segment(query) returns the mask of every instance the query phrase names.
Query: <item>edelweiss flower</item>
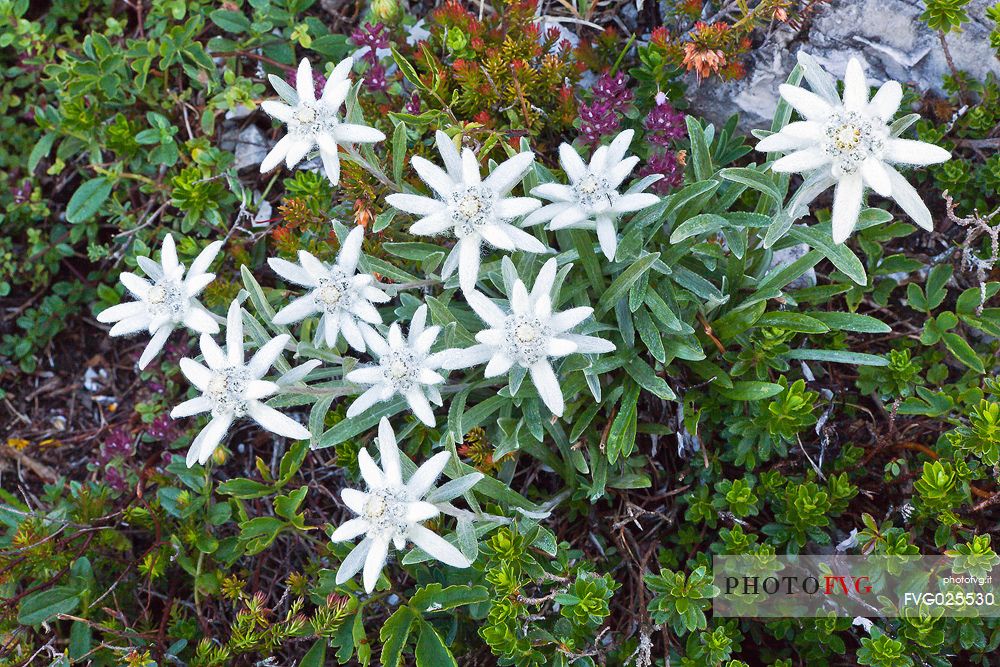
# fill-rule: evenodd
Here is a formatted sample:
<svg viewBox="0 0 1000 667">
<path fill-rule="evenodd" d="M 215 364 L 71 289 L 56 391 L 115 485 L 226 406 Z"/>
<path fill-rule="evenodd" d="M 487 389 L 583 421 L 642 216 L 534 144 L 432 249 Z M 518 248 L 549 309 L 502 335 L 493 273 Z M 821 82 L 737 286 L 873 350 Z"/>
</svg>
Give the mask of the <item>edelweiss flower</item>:
<svg viewBox="0 0 1000 667">
<path fill-rule="evenodd" d="M 219 326 L 210 314 L 195 298 L 215 278 L 215 274 L 206 272 L 223 245 L 221 241 L 210 243 L 195 259 L 185 277 L 185 268 L 178 260 L 174 241 L 169 233 L 163 241 L 160 264 L 147 257 L 136 257 L 139 266 L 154 283 L 148 281 L 130 272 L 123 272 L 120 276 L 121 283 L 139 300 L 116 305 L 102 311 L 96 318 L 103 323 L 117 322 L 109 332 L 111 336 L 122 336 L 146 330 L 153 336 L 138 361 L 139 369 L 144 369 L 162 348 L 172 331 L 181 324 L 201 334 L 213 334 L 219 332 Z"/>
<path fill-rule="evenodd" d="M 424 216 L 411 226 L 411 233 L 421 235 L 438 235 L 450 229 L 459 240 L 442 266 L 442 278 L 446 279 L 458 268 L 462 291 L 473 291 L 479 273 L 481 245 L 485 241 L 497 248 L 511 252 L 518 250 L 535 253 L 545 252 L 545 246 L 532 235 L 513 225 L 509 221 L 529 213 L 542 204 L 534 198 L 505 196 L 524 176 L 533 163 L 534 155 L 529 152 L 520 153 L 499 165 L 482 181 L 477 156 L 469 149 L 464 149 L 460 156 L 452 141 L 444 132 L 437 131 L 436 142 L 445 166 L 445 170 L 418 156 L 412 157 L 411 164 L 420 176 L 434 191 L 439 199 L 410 194 L 393 194 L 386 197 L 387 202 L 400 210 Z"/>
<path fill-rule="evenodd" d="M 377 364 L 352 370 L 345 377 L 348 381 L 371 386 L 354 401 L 345 415 L 350 419 L 361 414 L 374 404 L 388 400 L 396 394 L 404 397 L 411 410 L 425 425 L 434 426 L 436 422 L 430 403 L 441 406 L 442 400 L 436 385 L 444 382 L 444 378 L 434 370 L 440 367 L 435 355 L 428 354 L 440 331 L 438 326 L 425 327 L 428 306 L 422 305 L 416 311 L 410 325 L 408 338 L 404 338 L 398 321 L 390 325 L 387 340 L 369 327 L 366 332 L 367 343 L 370 351 L 378 360 Z"/>
<path fill-rule="evenodd" d="M 469 367 L 488 362 L 484 374 L 489 378 L 506 373 L 516 364 L 528 370 L 533 383 L 544 403 L 555 416 L 562 416 L 564 408 L 562 391 L 549 359 L 575 353 L 601 353 L 615 351 L 615 345 L 598 337 L 566 333 L 592 314 L 592 307 L 577 307 L 561 312 L 553 313 L 551 292 L 556 274 L 557 261 L 553 257 L 542 266 L 530 294 L 522 281 L 517 278 L 510 296 L 511 313 L 506 313 L 480 292 L 466 293 L 466 300 L 488 327 L 475 335 L 479 344 L 463 350 L 451 350 L 441 354 L 441 367 L 449 370 Z"/>
<path fill-rule="evenodd" d="M 261 173 L 269 171 L 284 159 L 287 167 L 291 168 L 303 159 L 314 146 L 318 146 L 326 175 L 334 186 L 339 182 L 340 166 L 337 144 L 372 143 L 384 140 L 386 135 L 376 129 L 363 125 L 347 123 L 338 118 L 337 114 L 351 87 L 349 76 L 354 60 L 348 57 L 338 64 L 327 81 L 320 99 L 316 100 L 312 69 L 308 59 L 302 60 L 297 71 L 296 88 L 292 88 L 276 77 L 271 77 L 272 84 L 286 103 L 265 100 L 261 105 L 266 113 L 288 125 L 288 133 L 271 150 L 260 165 Z"/>
<path fill-rule="evenodd" d="M 180 359 L 181 370 L 187 378 L 202 394 L 175 407 L 170 414 L 175 419 L 210 411 L 213 417 L 191 444 L 186 459 L 189 468 L 196 462 L 203 464 L 208 460 L 234 421 L 244 416 L 249 416 L 266 430 L 294 439 L 305 439 L 311 437 L 309 431 L 296 421 L 261 402 L 261 400 L 278 392 L 278 383 L 262 380 L 291 337 L 282 335 L 272 339 L 258 349 L 248 363 L 244 363 L 244 345 L 241 306 L 234 300 L 228 311 L 225 352 L 208 334 L 201 335 L 200 346 L 207 367 L 191 358 Z"/>
<path fill-rule="evenodd" d="M 366 323 L 381 324 L 382 319 L 372 302 L 383 303 L 391 299 L 386 293 L 372 285 L 374 278 L 369 274 L 357 274 L 356 269 L 360 256 L 364 230 L 360 225 L 349 233 L 342 246 L 334 265 L 328 266 L 306 251 L 299 251 L 299 265 L 279 258 L 268 258 L 269 267 L 288 281 L 313 289 L 307 294 L 297 298 L 279 311 L 274 318 L 274 323 L 283 325 L 299 321 L 317 312 L 322 316 L 316 332 L 317 345 L 319 340 L 325 340 L 327 347 L 335 347 L 340 332 L 353 349 L 364 352 L 366 347 L 361 327 Z"/>
<path fill-rule="evenodd" d="M 594 152 L 588 166 L 570 144 L 564 143 L 559 148 L 560 162 L 571 184 L 545 183 L 532 189 L 531 194 L 554 201 L 528 217 L 524 225 L 550 221 L 549 229 L 555 230 L 574 227 L 586 227 L 595 225 L 601 248 L 607 258 L 613 261 L 617 246 L 616 220 L 625 213 L 641 210 L 660 201 L 656 195 L 639 192 L 620 194 L 618 188 L 640 160 L 637 156 L 624 157 L 634 135 L 634 130 L 626 130 L 618 135 L 609 146 L 601 146 Z"/>
<path fill-rule="evenodd" d="M 834 80 L 806 54 L 800 52 L 799 61 L 814 92 L 786 84 L 779 86 L 780 94 L 805 120 L 787 124 L 781 131 L 765 138 L 757 144 L 757 150 L 768 152 L 788 152 L 770 166 L 774 172 L 800 172 L 810 174 L 801 188 L 806 193 L 796 199 L 796 206 L 802 207 L 831 185 L 835 185 L 832 219 L 832 238 L 837 243 L 845 242 L 856 225 L 866 185 L 882 196 L 893 198 L 918 225 L 930 231 L 933 227 L 931 214 L 915 190 L 895 168 L 894 164 L 927 165 L 942 162 L 951 158 L 949 152 L 933 144 L 897 138 L 888 125 L 901 103 L 902 89 L 897 81 L 886 81 L 869 102 L 869 88 L 861 63 L 853 57 L 849 62 L 845 74 L 843 100 L 838 97 Z"/>
<path fill-rule="evenodd" d="M 400 551 L 410 541 L 438 561 L 457 568 L 467 568 L 472 564 L 461 552 L 440 536 L 419 523 L 438 516 L 439 508 L 423 499 L 443 470 L 450 457 L 450 452 L 440 452 L 426 462 L 404 483 L 401 476 L 400 454 L 393 431 L 387 419 L 383 417 L 380 421 L 378 443 L 381 467 L 376 464 L 364 448 L 357 455 L 362 476 L 369 488 L 367 493 L 347 487 L 340 492 L 343 502 L 359 517 L 349 520 L 335 530 L 331 537 L 335 543 L 350 540 L 361 535 L 365 536 L 346 557 L 336 575 L 337 585 L 347 581 L 363 568 L 363 581 L 366 592 L 371 593 L 386 562 L 390 542 Z"/>
</svg>

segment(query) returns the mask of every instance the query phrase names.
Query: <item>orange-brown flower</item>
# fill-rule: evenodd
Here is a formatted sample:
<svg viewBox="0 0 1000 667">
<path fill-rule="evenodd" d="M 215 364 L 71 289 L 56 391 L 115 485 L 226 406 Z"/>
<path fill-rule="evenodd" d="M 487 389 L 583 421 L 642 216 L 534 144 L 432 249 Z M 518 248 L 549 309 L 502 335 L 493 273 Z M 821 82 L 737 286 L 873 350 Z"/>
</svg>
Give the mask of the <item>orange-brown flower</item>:
<svg viewBox="0 0 1000 667">
<path fill-rule="evenodd" d="M 727 65 L 726 55 L 720 50 L 707 48 L 689 41 L 685 46 L 683 62 L 688 71 L 695 71 L 699 79 L 705 78 L 719 72 L 720 67 Z"/>
</svg>

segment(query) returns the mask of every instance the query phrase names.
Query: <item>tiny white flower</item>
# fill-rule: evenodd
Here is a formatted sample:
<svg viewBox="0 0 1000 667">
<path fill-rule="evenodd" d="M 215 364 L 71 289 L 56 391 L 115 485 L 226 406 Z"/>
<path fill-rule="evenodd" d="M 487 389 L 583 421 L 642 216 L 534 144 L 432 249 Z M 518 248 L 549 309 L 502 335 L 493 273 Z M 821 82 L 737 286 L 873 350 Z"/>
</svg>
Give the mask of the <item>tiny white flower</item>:
<svg viewBox="0 0 1000 667">
<path fill-rule="evenodd" d="M 372 143 L 384 140 L 386 136 L 380 131 L 368 126 L 344 122 L 338 115 L 351 87 L 350 73 L 354 60 L 347 57 L 336 66 L 325 84 L 321 97 L 316 99 L 312 69 L 308 59 L 303 59 L 298 67 L 295 90 L 276 77 L 271 78 L 272 83 L 284 102 L 266 101 L 261 104 L 264 111 L 287 125 L 289 132 L 271 149 L 259 167 L 262 173 L 272 170 L 283 160 L 288 168 L 292 168 L 317 145 L 327 178 L 335 185 L 339 182 L 340 166 L 337 144 Z"/>
<path fill-rule="evenodd" d="M 934 229 L 931 214 L 916 191 L 893 166 L 898 164 L 922 166 L 947 161 L 951 156 L 947 150 L 928 143 L 897 138 L 891 131 L 890 122 L 899 108 L 902 97 L 902 86 L 892 79 L 884 83 L 870 100 L 868 83 L 861 63 L 853 57 L 847 65 L 842 99 L 837 95 L 834 80 L 806 54 L 800 52 L 799 61 L 814 92 L 784 83 L 778 88 L 781 95 L 804 119 L 787 124 L 781 131 L 765 138 L 757 144 L 757 151 L 789 153 L 772 163 L 771 170 L 782 173 L 799 172 L 810 175 L 803 187 L 808 193 L 797 200 L 797 207 L 805 205 L 830 186 L 835 186 L 832 214 L 832 238 L 837 244 L 846 241 L 857 223 L 865 187 L 869 187 L 881 196 L 893 198 L 918 225 L 927 230 Z"/>
<path fill-rule="evenodd" d="M 457 267 L 462 291 L 473 291 L 479 273 L 481 246 L 484 241 L 494 247 L 510 252 L 518 250 L 535 253 L 545 252 L 546 248 L 539 240 L 510 222 L 537 209 L 542 203 L 532 197 L 506 197 L 532 166 L 534 153 L 522 152 L 497 166 L 485 179 L 481 179 L 479 163 L 473 151 L 467 148 L 460 154 L 447 134 L 437 131 L 436 143 L 444 164 L 445 170 L 417 155 L 410 162 L 418 174 L 436 193 L 437 198 L 401 193 L 392 194 L 386 197 L 387 202 L 398 209 L 422 216 L 410 229 L 412 234 L 436 236 L 450 230 L 458 240 L 442 267 L 442 278 L 447 279 Z"/>
<path fill-rule="evenodd" d="M 485 376 L 491 378 L 507 373 L 515 364 L 528 370 L 532 381 L 544 403 L 555 416 L 562 416 L 564 409 L 562 390 L 549 360 L 575 353 L 607 353 L 616 349 L 614 344 L 598 337 L 567 333 L 593 313 L 592 307 L 577 307 L 561 312 L 552 312 L 552 291 L 558 262 L 553 257 L 544 264 L 537 277 L 530 293 L 521 279 L 515 281 L 510 299 L 511 312 L 505 312 L 479 291 L 465 294 L 469 304 L 488 327 L 476 335 L 477 345 L 461 350 L 451 350 L 438 354 L 442 368 L 453 370 L 486 363 Z"/>
<path fill-rule="evenodd" d="M 369 327 L 365 331 L 367 343 L 370 353 L 377 358 L 377 363 L 350 371 L 345 377 L 347 381 L 370 386 L 348 408 L 346 415 L 350 419 L 361 414 L 376 403 L 386 401 L 396 395 L 402 396 L 416 416 L 425 424 L 433 427 L 436 423 L 431 403 L 440 406 L 442 401 L 437 385 L 443 383 L 445 378 L 435 371 L 440 366 L 430 351 L 441 329 L 437 326 L 425 327 L 428 306 L 422 305 L 416 310 L 409 329 L 408 337 L 404 338 L 398 321 L 392 324 L 386 339 Z"/>
<path fill-rule="evenodd" d="M 237 301 L 233 301 L 228 311 L 225 353 L 210 335 L 204 333 L 200 339 L 200 349 L 208 367 L 190 358 L 180 359 L 181 370 L 190 382 L 202 392 L 201 396 L 186 401 L 175 407 L 170 414 L 175 419 L 210 411 L 212 418 L 193 441 L 189 449 L 186 461 L 189 468 L 196 462 L 203 464 L 209 459 L 235 420 L 248 415 L 263 428 L 276 434 L 295 439 L 306 439 L 310 437 L 309 430 L 291 418 L 264 404 L 261 400 L 278 392 L 279 384 L 262 380 L 291 337 L 280 335 L 261 346 L 248 362 L 244 363 L 244 345 L 241 306 Z"/>
<path fill-rule="evenodd" d="M 420 523 L 439 515 L 437 506 L 423 500 L 443 470 L 450 457 L 450 452 L 440 452 L 418 468 L 406 483 L 402 480 L 400 456 L 394 433 L 387 419 L 383 417 L 380 421 L 378 443 L 381 467 L 375 463 L 366 449 L 359 450 L 358 461 L 362 476 L 368 487 L 367 492 L 346 488 L 341 491 L 341 497 L 348 508 L 358 516 L 338 527 L 331 536 L 332 542 L 343 542 L 365 535 L 344 560 L 336 575 L 337 585 L 347 581 L 363 568 L 363 582 L 366 592 L 371 593 L 386 562 L 390 542 L 401 551 L 409 541 L 439 561 L 456 568 L 467 568 L 472 564 L 460 551 L 444 539 Z"/>
<path fill-rule="evenodd" d="M 219 325 L 195 297 L 216 277 L 206 271 L 224 244 L 220 241 L 212 242 L 198 255 L 185 275 L 185 267 L 179 263 L 173 238 L 169 233 L 163 241 L 160 264 L 147 257 L 136 257 L 139 266 L 153 283 L 131 272 L 122 272 L 120 281 L 137 300 L 116 305 L 102 311 L 96 318 L 103 323 L 116 323 L 109 332 L 111 336 L 123 336 L 147 330 L 152 336 L 138 363 L 139 369 L 144 369 L 159 352 L 174 329 L 182 325 L 200 334 L 213 334 L 219 331 Z"/>
<path fill-rule="evenodd" d="M 588 165 L 570 144 L 564 143 L 559 148 L 560 163 L 570 182 L 569 186 L 554 182 L 542 184 L 532 189 L 531 194 L 553 201 L 529 216 L 525 222 L 525 226 L 548 221 L 550 230 L 572 228 L 595 228 L 601 248 L 608 260 L 614 260 L 617 247 L 617 220 L 624 214 L 641 210 L 658 202 L 659 198 L 652 193 L 634 192 L 620 193 L 618 189 L 640 160 L 637 156 L 625 157 L 634 134 L 633 130 L 622 131 L 608 146 L 601 146 L 595 150 Z"/>
<path fill-rule="evenodd" d="M 309 293 L 294 300 L 275 314 L 274 324 L 284 325 L 297 322 L 316 313 L 320 314 L 320 322 L 316 332 L 317 344 L 321 339 L 329 347 L 334 348 L 341 332 L 351 347 L 361 352 L 366 350 L 362 329 L 367 324 L 382 324 L 382 318 L 373 303 L 385 303 L 391 299 L 384 291 L 372 285 L 374 278 L 369 274 L 358 274 L 356 269 L 360 258 L 364 229 L 358 225 L 347 236 L 333 265 L 327 265 L 306 251 L 299 251 L 299 265 L 276 257 L 268 259 L 269 266 L 284 279 L 311 289 Z"/>
</svg>

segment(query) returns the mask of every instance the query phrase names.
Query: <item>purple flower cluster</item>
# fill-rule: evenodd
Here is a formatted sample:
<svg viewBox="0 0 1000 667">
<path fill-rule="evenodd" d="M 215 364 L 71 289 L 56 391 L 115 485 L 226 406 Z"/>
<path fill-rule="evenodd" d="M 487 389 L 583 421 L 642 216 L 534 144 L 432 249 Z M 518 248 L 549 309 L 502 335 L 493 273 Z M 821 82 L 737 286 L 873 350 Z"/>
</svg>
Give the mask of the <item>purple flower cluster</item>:
<svg viewBox="0 0 1000 667">
<path fill-rule="evenodd" d="M 104 482 L 112 489 L 118 492 L 124 492 L 128 490 L 129 486 L 128 481 L 124 474 L 116 467 L 108 465 L 104 469 Z"/>
<path fill-rule="evenodd" d="M 581 104 L 580 109 L 581 126 L 580 130 L 583 137 L 592 146 L 598 144 L 602 137 L 616 132 L 620 129 L 619 115 L 625 112 L 632 100 L 632 92 L 627 88 L 628 78 L 622 71 L 613 75 L 608 73 L 602 74 L 592 88 L 593 96 L 591 104 Z"/>
<path fill-rule="evenodd" d="M 99 450 L 98 463 L 105 464 L 116 457 L 127 458 L 133 454 L 133 445 L 132 438 L 125 429 L 119 428 L 111 431 L 111 432 L 101 445 Z"/>
<path fill-rule="evenodd" d="M 416 115 L 420 113 L 421 109 L 421 102 L 419 97 L 417 93 L 413 93 L 411 97 L 404 107 L 405 112 L 411 114 Z"/>
<path fill-rule="evenodd" d="M 167 413 L 163 413 L 155 418 L 147 430 L 147 434 L 152 437 L 162 441 L 169 442 L 177 438 L 177 430 L 175 422 L 171 419 Z"/>
<path fill-rule="evenodd" d="M 364 81 L 367 89 L 372 92 L 385 92 L 388 87 L 385 68 L 378 62 L 377 50 L 389 48 L 388 28 L 382 23 L 375 24 L 367 23 L 353 31 L 350 38 L 353 43 L 360 48 L 368 47 L 362 58 L 369 63 L 369 67 L 364 76 Z"/>
<path fill-rule="evenodd" d="M 353 43 L 360 48 L 368 47 L 369 51 L 362 57 L 374 66 L 378 61 L 378 57 L 376 53 L 379 49 L 384 49 L 389 47 L 388 33 L 387 27 L 382 23 L 378 23 L 374 25 L 370 23 L 365 23 L 364 27 L 360 27 L 353 31 L 350 38 Z"/>
<path fill-rule="evenodd" d="M 684 114 L 676 111 L 661 92 L 657 97 L 657 104 L 646 117 L 644 124 L 648 132 L 646 136 L 649 141 L 658 145 L 666 147 L 670 146 L 672 140 L 684 138 L 686 131 Z"/>
<path fill-rule="evenodd" d="M 653 184 L 652 189 L 658 194 L 663 195 L 680 186 L 683 181 L 684 168 L 674 152 L 668 150 L 661 153 L 651 155 L 644 166 L 640 169 L 639 175 L 643 177 L 656 174 L 664 177 Z"/>
</svg>

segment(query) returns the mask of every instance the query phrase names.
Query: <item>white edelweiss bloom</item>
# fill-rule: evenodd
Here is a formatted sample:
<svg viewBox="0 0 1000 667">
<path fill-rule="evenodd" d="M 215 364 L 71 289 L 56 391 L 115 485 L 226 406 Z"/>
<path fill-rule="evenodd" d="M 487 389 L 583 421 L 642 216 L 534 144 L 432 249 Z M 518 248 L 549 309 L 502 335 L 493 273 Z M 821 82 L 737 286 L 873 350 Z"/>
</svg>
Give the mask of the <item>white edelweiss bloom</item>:
<svg viewBox="0 0 1000 667">
<path fill-rule="evenodd" d="M 333 265 L 327 265 L 306 251 L 299 251 L 299 265 L 276 257 L 268 259 L 269 267 L 286 280 L 312 290 L 305 295 L 297 298 L 276 313 L 273 322 L 280 325 L 292 324 L 314 314 L 320 314 L 320 322 L 316 332 L 317 344 L 323 340 L 328 347 L 334 348 L 341 333 L 352 348 L 364 353 L 366 346 L 362 330 L 368 324 L 382 324 L 382 318 L 372 303 L 385 303 L 391 299 L 385 292 L 373 285 L 374 279 L 371 274 L 357 274 L 357 265 L 360 258 L 364 229 L 358 225 L 347 236 Z"/>
<path fill-rule="evenodd" d="M 349 520 L 336 529 L 331 537 L 333 542 L 341 542 L 365 535 L 344 560 L 336 575 L 336 584 L 343 584 L 363 568 L 363 582 L 366 592 L 371 593 L 386 562 L 390 542 L 400 551 L 410 541 L 436 560 L 457 568 L 468 568 L 472 563 L 453 545 L 420 523 L 440 514 L 436 506 L 423 500 L 443 470 L 450 457 L 450 452 L 440 452 L 418 468 L 406 483 L 402 480 L 400 456 L 394 433 L 387 418 L 380 420 L 378 443 L 381 467 L 375 463 L 367 450 L 363 449 L 357 454 L 361 475 L 368 486 L 367 492 L 346 488 L 341 491 L 341 497 L 348 508 L 359 516 Z"/>
<path fill-rule="evenodd" d="M 440 326 L 425 327 L 428 306 L 422 305 L 416 311 L 410 325 L 408 336 L 404 338 L 398 321 L 392 324 L 386 339 L 369 327 L 365 331 L 368 348 L 371 354 L 377 358 L 377 364 L 359 368 L 351 371 L 345 377 L 347 381 L 370 386 L 348 408 L 346 416 L 351 419 L 361 414 L 375 404 L 399 395 L 403 397 L 415 415 L 425 424 L 432 427 L 437 423 L 430 403 L 440 406 L 442 401 L 437 385 L 443 383 L 445 378 L 435 371 L 440 366 L 429 352 L 440 331 Z"/>
<path fill-rule="evenodd" d="M 198 255 L 185 275 L 185 267 L 179 263 L 173 238 L 169 233 L 163 241 L 160 264 L 147 257 L 136 257 L 139 266 L 153 283 L 131 272 L 122 272 L 120 281 L 137 300 L 116 305 L 102 311 L 96 318 L 103 323 L 115 323 L 109 332 L 110 336 L 124 336 L 146 330 L 153 336 L 138 361 L 139 369 L 144 369 L 159 352 L 174 329 L 182 325 L 200 334 L 213 334 L 219 331 L 218 324 L 196 298 L 206 286 L 214 280 L 215 274 L 206 271 L 224 244 L 220 241 L 212 242 Z"/>
<path fill-rule="evenodd" d="M 202 392 L 201 396 L 186 401 L 175 407 L 170 414 L 175 419 L 210 411 L 212 418 L 193 441 L 185 459 L 189 468 L 196 462 L 203 464 L 209 459 L 234 421 L 248 415 L 263 428 L 276 434 L 295 439 L 306 439 L 310 437 L 309 430 L 291 418 L 264 404 L 261 400 L 278 392 L 279 384 L 262 379 L 281 353 L 291 336 L 281 335 L 262 345 L 248 362 L 244 363 L 244 345 L 241 307 L 237 301 L 233 301 L 228 311 L 225 353 L 210 335 L 203 334 L 200 339 L 200 347 L 207 367 L 191 358 L 180 359 L 180 368 L 189 381 Z"/>
<path fill-rule="evenodd" d="M 436 194 L 437 198 L 399 193 L 388 195 L 385 200 L 397 209 L 422 216 L 410 229 L 412 234 L 436 236 L 450 230 L 458 240 L 442 267 L 442 278 L 447 279 L 457 267 L 463 292 L 473 290 L 479 274 L 481 246 L 484 241 L 493 247 L 510 252 L 519 250 L 535 253 L 545 252 L 546 248 L 537 238 L 510 222 L 539 208 L 541 202 L 532 197 L 506 197 L 532 166 L 534 153 L 522 152 L 497 166 L 485 179 L 481 179 L 479 163 L 473 151 L 466 148 L 460 154 L 447 134 L 437 131 L 436 143 L 444 164 L 445 170 L 418 156 L 413 157 L 410 164 Z"/>
<path fill-rule="evenodd" d="M 947 150 L 929 143 L 897 138 L 889 126 L 902 100 L 902 87 L 898 82 L 890 80 L 884 83 L 870 100 L 868 83 L 861 63 L 853 57 L 847 65 L 842 99 L 837 95 L 835 82 L 809 55 L 800 52 L 798 59 L 814 92 L 784 83 L 779 88 L 781 96 L 799 113 L 803 120 L 789 123 L 780 131 L 761 140 L 756 147 L 759 151 L 788 153 L 771 164 L 771 170 L 782 173 L 800 172 L 809 175 L 802 188 L 807 194 L 797 198 L 797 207 L 803 207 L 829 186 L 835 186 L 832 214 L 832 237 L 837 244 L 846 241 L 857 223 L 865 186 L 885 197 L 890 197 L 921 227 L 932 231 L 933 225 L 931 214 L 916 191 L 893 165 L 910 165 L 921 166 L 943 162 L 951 157 Z"/>
<path fill-rule="evenodd" d="M 270 171 L 283 160 L 288 168 L 292 168 L 317 146 L 327 176 L 333 185 L 339 184 L 340 164 L 337 144 L 372 143 L 384 140 L 385 136 L 381 131 L 365 125 L 348 123 L 338 118 L 338 111 L 343 104 L 351 87 L 350 73 L 354 60 L 349 57 L 339 63 L 327 80 L 321 97 L 317 100 L 311 65 L 307 58 L 301 61 L 297 71 L 295 90 L 277 77 L 270 77 L 272 84 L 285 102 L 267 101 L 261 103 L 264 112 L 287 124 L 288 132 L 270 151 L 260 165 L 261 173 Z"/>
<path fill-rule="evenodd" d="M 595 150 L 588 165 L 570 144 L 564 143 L 559 148 L 560 163 L 570 182 L 569 186 L 554 182 L 542 184 L 532 189 L 531 194 L 553 201 L 528 217 L 525 226 L 548 221 L 550 230 L 570 228 L 595 228 L 601 248 L 608 260 L 614 260 L 617 247 L 617 220 L 624 214 L 641 210 L 658 202 L 659 198 L 652 193 L 634 192 L 621 193 L 617 190 L 639 162 L 638 156 L 624 157 L 635 133 L 632 129 L 621 132 L 608 146 L 602 146 Z"/>
<path fill-rule="evenodd" d="M 468 302 L 488 327 L 476 334 L 477 345 L 461 350 L 450 350 L 435 355 L 441 368 L 450 370 L 464 368 L 486 363 L 485 376 L 489 378 L 508 373 L 515 364 L 528 370 L 533 383 L 544 403 L 555 416 L 562 416 L 564 409 L 563 394 L 550 360 L 574 353 L 607 353 L 616 349 L 614 344 L 599 337 L 567 333 L 593 313 L 592 307 L 577 307 L 561 312 L 552 312 L 552 292 L 558 262 L 553 257 L 544 264 L 537 277 L 530 293 L 521 279 L 515 281 L 510 299 L 510 312 L 505 312 L 479 291 L 465 294 Z"/>
</svg>

